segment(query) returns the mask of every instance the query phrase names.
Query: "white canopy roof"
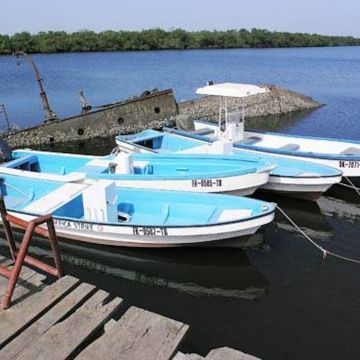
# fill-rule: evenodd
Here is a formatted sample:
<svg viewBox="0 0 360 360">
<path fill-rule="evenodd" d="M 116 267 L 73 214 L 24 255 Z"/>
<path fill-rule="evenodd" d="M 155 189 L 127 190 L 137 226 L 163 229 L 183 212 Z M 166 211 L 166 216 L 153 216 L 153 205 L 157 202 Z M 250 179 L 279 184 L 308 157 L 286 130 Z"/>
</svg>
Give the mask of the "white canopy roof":
<svg viewBox="0 0 360 360">
<path fill-rule="evenodd" d="M 269 90 L 265 88 L 250 84 L 227 83 L 218 84 L 210 85 L 196 89 L 197 94 L 205 95 L 209 95 L 229 97 L 235 97 L 242 98 L 250 96 L 268 92 Z"/>
</svg>

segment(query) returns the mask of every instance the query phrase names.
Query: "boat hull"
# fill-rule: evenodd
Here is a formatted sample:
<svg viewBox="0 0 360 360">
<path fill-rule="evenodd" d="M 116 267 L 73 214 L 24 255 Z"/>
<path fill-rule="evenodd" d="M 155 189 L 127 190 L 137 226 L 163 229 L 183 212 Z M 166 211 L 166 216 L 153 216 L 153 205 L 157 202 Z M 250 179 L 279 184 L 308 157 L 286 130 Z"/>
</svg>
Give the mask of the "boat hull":
<svg viewBox="0 0 360 360">
<path fill-rule="evenodd" d="M 263 164 L 255 169 L 256 162 L 246 164 L 244 171 L 234 171 L 235 165 L 245 163 L 239 159 L 228 160 L 233 166 L 220 167 L 215 164 L 221 165 L 229 162 L 215 155 L 213 158 L 191 155 L 186 158 L 176 155 L 172 156 L 179 164 L 178 172 L 143 175 L 138 173 L 122 174 L 110 174 L 102 170 L 108 168 L 111 161 L 105 157 L 85 160 L 90 164 L 88 173 L 85 166 L 78 169 L 70 164 L 79 160 L 83 161 L 84 156 L 75 154 L 55 154 L 46 152 L 27 150 L 18 150 L 13 152 L 19 156 L 12 161 L 0 167 L 0 174 L 20 176 L 33 179 L 66 182 L 83 182 L 88 183 L 102 179 L 114 181 L 118 187 L 149 189 L 153 190 L 180 191 L 202 193 L 220 193 L 241 196 L 251 195 L 261 186 L 269 182 L 269 175 L 272 168 L 271 164 Z M 49 171 L 45 171 L 47 164 L 54 161 L 65 162 L 68 168 L 63 167 L 63 174 L 56 169 L 49 167 Z M 202 171 L 192 172 L 187 173 L 187 159 L 189 159 L 191 168 L 191 161 L 198 161 L 202 166 Z M 38 157 L 45 159 L 43 167 L 41 161 L 30 163 L 27 157 Z M 133 165 L 147 163 L 148 156 L 144 161 L 133 160 Z M 43 171 L 29 171 L 31 167 L 35 168 L 34 163 Z M 150 158 L 159 159 L 159 165 L 162 158 L 150 156 Z M 212 164 L 212 159 L 218 162 Z M 181 169 L 183 165 L 185 170 Z"/>
<path fill-rule="evenodd" d="M 270 174 L 268 183 L 262 185 L 258 190 L 264 190 L 270 192 L 275 192 L 285 196 L 299 198 L 309 200 L 314 200 L 318 199 L 320 195 L 328 190 L 332 186 L 340 182 L 341 180 L 341 176 L 316 177 L 307 176 L 309 177 L 291 177 L 274 175 Z M 120 150 L 129 153 L 156 153 L 156 151 L 126 140 L 118 139 L 117 137 L 116 141 Z M 208 144 L 204 145 L 204 141 L 194 139 L 199 145 L 199 146 L 183 151 L 183 153 L 206 153 L 208 150 Z M 187 136 L 185 135 L 171 134 L 174 136 Z M 244 152 L 252 153 L 254 152 L 245 150 Z M 257 155 L 261 156 L 261 152 Z"/>
<path fill-rule="evenodd" d="M 114 246 L 154 248 L 170 247 L 216 245 L 221 246 L 221 241 L 252 235 L 262 226 L 271 222 L 274 217 L 274 212 L 270 212 L 258 217 L 221 224 L 200 226 L 179 226 L 167 227 L 112 225 L 98 223 L 94 223 L 54 217 L 54 224 L 58 237 L 81 242 Z M 30 221 L 36 218 L 37 216 L 10 210 L 9 213 L 26 221 Z"/>
<path fill-rule="evenodd" d="M 261 190 L 269 192 L 275 192 L 282 195 L 292 197 L 309 200 L 317 200 L 321 194 L 325 192 L 333 186 L 341 181 L 341 176 L 330 177 L 322 178 L 296 178 L 298 177 L 290 178 L 271 176 L 269 182 L 261 187 Z"/>
<path fill-rule="evenodd" d="M 358 167 L 351 168 L 342 166 L 343 161 L 338 159 L 334 159 L 332 160 L 328 159 L 324 159 L 313 157 L 314 158 L 305 157 L 298 155 L 277 154 L 269 151 L 264 151 L 243 149 L 243 147 L 235 146 L 238 150 L 249 152 L 247 153 L 254 154 L 260 156 L 263 154 L 270 155 L 276 157 L 308 162 L 326 166 L 334 168 L 342 172 L 344 177 L 348 177 L 350 180 L 352 182 L 358 186 L 360 185 L 360 162 Z M 346 179 L 344 182 L 346 183 Z"/>
</svg>

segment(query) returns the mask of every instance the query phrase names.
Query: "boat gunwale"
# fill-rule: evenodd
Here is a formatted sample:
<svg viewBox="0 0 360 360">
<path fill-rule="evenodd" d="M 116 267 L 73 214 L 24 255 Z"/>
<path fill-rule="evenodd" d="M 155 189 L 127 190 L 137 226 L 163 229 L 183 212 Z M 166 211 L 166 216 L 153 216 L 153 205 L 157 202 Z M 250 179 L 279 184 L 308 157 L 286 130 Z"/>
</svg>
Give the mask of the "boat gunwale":
<svg viewBox="0 0 360 360">
<path fill-rule="evenodd" d="M 298 150 L 294 151 L 288 150 L 283 150 L 262 146 L 242 144 L 238 144 L 234 143 L 234 147 L 239 148 L 247 149 L 251 150 L 252 149 L 263 152 L 269 153 L 282 154 L 291 156 L 311 158 L 317 158 L 327 160 L 335 160 L 360 161 L 360 155 L 352 155 L 338 154 L 322 153 L 310 152 Z M 350 144 L 359 145 L 359 142 L 354 140 L 321 137 L 290 134 L 278 133 L 274 132 L 249 129 L 244 132 L 248 132 L 266 135 L 277 136 L 291 138 L 306 139 L 322 141 L 337 142 L 341 142 Z M 199 123 L 213 126 L 217 125 L 217 122 L 208 121 L 202 120 L 193 120 Z M 213 142 L 209 139 L 206 139 L 206 141 Z"/>
<path fill-rule="evenodd" d="M 253 216 L 235 220 L 223 222 L 205 224 L 191 225 L 163 225 L 165 224 L 151 225 L 138 224 L 120 223 L 105 222 L 89 221 L 89 220 L 73 218 L 56 216 L 52 215 L 55 220 L 60 220 L 71 221 L 79 223 L 79 222 L 83 223 L 103 226 L 126 227 L 138 227 L 157 228 L 161 227 L 168 228 L 196 228 L 229 225 L 249 221 L 255 220 L 260 218 L 265 217 L 274 213 L 276 209 L 276 203 L 266 202 L 266 205 L 270 205 L 271 209 L 263 212 L 263 213 Z M 39 216 L 39 214 L 9 208 L 8 211 L 10 212 L 17 213 L 30 216 Z M 259 200 L 255 201 L 264 202 Z"/>
<path fill-rule="evenodd" d="M 190 154 L 185 156 L 192 158 L 207 161 L 212 157 L 217 160 L 221 161 L 240 162 L 248 162 L 248 168 L 244 164 L 245 169 L 235 170 L 224 170 L 210 174 L 206 173 L 184 174 L 172 174 L 168 175 L 162 174 L 110 174 L 106 173 L 94 174 L 88 174 L 83 168 L 72 171 L 65 175 L 50 173 L 48 174 L 63 176 L 66 182 L 66 177 L 73 173 L 82 174 L 89 179 L 112 179 L 115 181 L 119 180 L 158 181 L 183 181 L 197 179 L 205 179 L 230 178 L 262 172 L 269 170 L 271 163 L 264 160 L 258 160 L 259 166 L 256 160 L 251 160 L 233 159 L 229 157 L 228 159 L 215 155 L 207 157 L 202 154 Z M 60 153 L 45 152 L 27 149 L 17 149 L 13 151 L 25 152 L 28 151 L 33 153 L 33 155 L 43 154 L 51 156 L 56 156 L 53 154 L 60 154 L 60 157 L 89 158 L 89 163 L 91 159 L 104 160 L 113 160 L 106 158 L 110 156 L 94 156 L 74 154 Z M 3 169 L 1 168 L 12 169 L 20 172 L 9 175 L 20 176 L 25 172 L 37 174 L 46 174 L 46 172 L 41 172 L 19 169 L 10 166 L 13 161 L 19 160 L 22 158 L 20 157 L 6 163 L 0 165 L 0 175 Z M 175 158 L 179 158 L 183 155 L 175 154 L 169 154 L 169 156 L 162 156 L 165 154 L 158 154 L 160 159 L 162 157 Z M 83 166 L 92 166 L 86 164 Z M 6 174 L 6 170 L 2 173 Z M 60 177 L 58 181 L 62 181 Z"/>
<path fill-rule="evenodd" d="M 188 137 L 199 141 L 200 142 L 209 143 L 213 143 L 215 140 L 208 139 L 196 134 L 187 133 L 187 132 L 177 129 L 170 128 L 164 127 L 163 130 L 167 133 L 173 134 L 182 137 L 186 138 Z M 333 178 L 341 176 L 342 178 L 342 172 L 337 169 L 333 168 L 333 170 L 339 173 L 330 175 L 310 176 L 286 175 L 272 174 L 274 173 L 270 172 L 270 177 L 293 178 L 305 179 L 320 178 Z M 129 145 L 136 146 L 141 148 L 145 150 L 148 150 L 154 153 L 158 153 L 154 150 L 150 149 L 138 144 L 132 142 L 128 140 L 124 139 L 122 135 L 117 135 L 116 139 Z M 154 136 L 162 136 L 166 135 L 161 133 L 157 135 L 155 133 Z M 316 165 L 326 167 L 330 167 L 325 165 L 316 164 Z M 237 148 L 239 147 L 234 146 Z"/>
</svg>

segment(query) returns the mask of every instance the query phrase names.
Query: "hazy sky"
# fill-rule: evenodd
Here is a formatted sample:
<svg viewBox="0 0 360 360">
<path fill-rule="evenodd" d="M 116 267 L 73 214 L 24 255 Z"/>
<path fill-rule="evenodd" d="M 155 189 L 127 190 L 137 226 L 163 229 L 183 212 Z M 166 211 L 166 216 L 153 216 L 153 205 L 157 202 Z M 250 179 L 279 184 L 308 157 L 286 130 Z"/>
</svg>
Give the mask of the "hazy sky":
<svg viewBox="0 0 360 360">
<path fill-rule="evenodd" d="M 246 0 L 183 0 L 179 1 L 163 0 L 99 0 L 0 0 L 0 34 L 10 34 L 21 31 L 36 32 L 40 31 L 57 30 L 74 31 L 82 29 L 101 31 L 106 29 L 119 30 L 137 30 L 146 28 L 159 27 L 166 29 L 180 27 L 188 30 L 246 28 L 250 29 L 254 27 L 281 31 L 319 33 L 323 34 L 360 36 L 360 0 Z"/>
</svg>

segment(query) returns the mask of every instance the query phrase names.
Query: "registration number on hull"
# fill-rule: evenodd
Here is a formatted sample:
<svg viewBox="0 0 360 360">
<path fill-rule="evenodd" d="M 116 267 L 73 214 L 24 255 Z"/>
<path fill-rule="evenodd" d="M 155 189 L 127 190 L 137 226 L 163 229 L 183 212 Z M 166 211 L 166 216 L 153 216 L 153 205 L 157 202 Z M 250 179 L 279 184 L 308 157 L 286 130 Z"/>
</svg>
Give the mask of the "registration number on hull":
<svg viewBox="0 0 360 360">
<path fill-rule="evenodd" d="M 167 228 L 163 227 L 142 227 L 134 226 L 133 229 L 133 233 L 134 235 L 143 236 L 166 236 L 168 235 Z"/>
<path fill-rule="evenodd" d="M 204 187 L 208 188 L 217 187 L 222 187 L 222 180 L 220 179 L 194 179 L 196 180 L 192 180 L 192 187 Z"/>
<path fill-rule="evenodd" d="M 339 167 L 342 168 L 360 168 L 360 161 L 339 161 Z"/>
</svg>

